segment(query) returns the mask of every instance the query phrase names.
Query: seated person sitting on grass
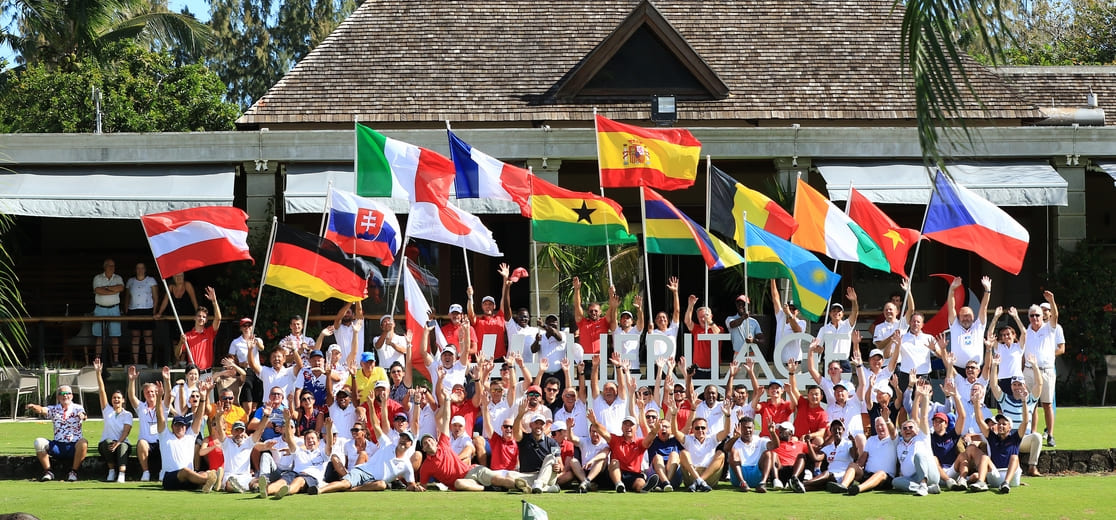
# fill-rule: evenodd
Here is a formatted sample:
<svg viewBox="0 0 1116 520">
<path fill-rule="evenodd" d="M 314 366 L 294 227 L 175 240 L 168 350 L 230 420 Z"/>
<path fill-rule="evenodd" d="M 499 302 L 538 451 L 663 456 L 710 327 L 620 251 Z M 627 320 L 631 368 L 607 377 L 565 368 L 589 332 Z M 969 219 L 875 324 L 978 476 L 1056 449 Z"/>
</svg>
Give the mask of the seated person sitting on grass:
<svg viewBox="0 0 1116 520">
<path fill-rule="evenodd" d="M 194 410 L 192 424 L 186 417 L 181 415 L 174 418 L 172 426 L 168 430 L 166 414 L 162 406 L 157 408 L 158 427 L 164 470 L 163 488 L 167 490 L 193 490 L 200 486 L 203 493 L 211 492 L 221 478 L 222 469 L 212 470 L 202 473 L 194 470 L 194 448 L 197 432 L 201 429 L 205 414 L 201 411 L 205 408 L 207 397 L 213 385 L 209 380 L 197 383 L 200 394 L 197 406 Z"/>
<path fill-rule="evenodd" d="M 54 435 L 53 440 L 48 441 L 44 438 L 37 438 L 34 443 L 37 458 L 44 469 L 39 481 L 49 481 L 55 478 L 51 468 L 50 457 L 72 458 L 72 468 L 66 480 L 72 482 L 78 480 L 77 472 L 87 453 L 88 441 L 83 437 L 82 426 L 87 417 L 85 410 L 81 405 L 73 403 L 73 395 L 71 387 L 67 385 L 60 385 L 57 390 L 58 404 L 47 406 L 28 404 L 26 408 L 38 415 L 48 417 L 53 421 Z"/>
</svg>

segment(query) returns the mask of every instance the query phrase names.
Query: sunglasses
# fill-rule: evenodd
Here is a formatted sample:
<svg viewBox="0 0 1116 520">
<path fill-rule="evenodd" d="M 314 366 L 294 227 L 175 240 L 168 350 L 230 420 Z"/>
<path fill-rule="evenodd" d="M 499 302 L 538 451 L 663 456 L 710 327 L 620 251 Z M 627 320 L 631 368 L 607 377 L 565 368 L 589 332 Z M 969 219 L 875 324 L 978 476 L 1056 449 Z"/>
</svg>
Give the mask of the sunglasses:
<svg viewBox="0 0 1116 520">
<path fill-rule="evenodd" d="M 676 389 L 672 391 L 674 392 L 672 393 L 683 393 L 686 391 L 681 389 Z"/>
<path fill-rule="evenodd" d="M 220 398 L 223 401 L 234 401 L 234 397 L 228 396 Z"/>
<path fill-rule="evenodd" d="M 526 395 L 530 397 L 540 397 L 541 395 L 540 393 L 536 392 L 528 392 Z"/>
<path fill-rule="evenodd" d="M 513 425 L 502 425 L 502 428 L 508 430 L 512 429 L 513 427 Z"/>
<path fill-rule="evenodd" d="M 190 399 L 200 399 L 200 395 L 196 394 L 194 394 L 190 396 Z"/>
<path fill-rule="evenodd" d="M 58 395 L 61 396 L 67 396 L 72 395 L 72 392 L 58 392 Z"/>
<path fill-rule="evenodd" d="M 696 431 L 704 431 L 708 428 L 704 426 L 695 426 L 691 428 Z"/>
<path fill-rule="evenodd" d="M 1029 314 L 1029 317 L 1041 317 L 1041 314 Z"/>
<path fill-rule="evenodd" d="M 282 393 L 277 392 L 273 392 L 269 394 L 271 395 L 269 396 L 277 396 L 281 397 L 285 395 Z"/>
<path fill-rule="evenodd" d="M 358 427 L 355 427 L 350 429 L 350 431 L 354 433 L 364 431 L 363 428 Z"/>
<path fill-rule="evenodd" d="M 313 401 L 313 398 L 311 397 L 304 397 L 299 399 L 303 402 L 308 402 Z"/>
<path fill-rule="evenodd" d="M 651 419 L 653 420 L 658 419 L 658 416 L 649 414 L 650 415 L 645 415 L 646 420 L 647 419 Z"/>
</svg>

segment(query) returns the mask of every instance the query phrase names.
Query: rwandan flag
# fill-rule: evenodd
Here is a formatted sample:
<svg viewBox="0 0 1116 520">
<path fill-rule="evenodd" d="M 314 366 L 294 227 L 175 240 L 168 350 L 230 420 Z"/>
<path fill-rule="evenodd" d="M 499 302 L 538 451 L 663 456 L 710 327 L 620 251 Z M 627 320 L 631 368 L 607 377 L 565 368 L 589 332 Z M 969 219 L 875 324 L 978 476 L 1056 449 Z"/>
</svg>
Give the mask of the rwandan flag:
<svg viewBox="0 0 1116 520">
<path fill-rule="evenodd" d="M 841 277 L 827 269 L 814 254 L 747 222 L 746 227 L 746 253 L 748 276 L 762 278 L 790 278 L 794 297 L 802 314 L 815 321 L 826 314 L 828 301 Z"/>
<path fill-rule="evenodd" d="M 318 301 L 335 298 L 350 302 L 360 301 L 366 297 L 369 277 L 378 285 L 383 285 L 382 277 L 374 265 L 358 257 L 349 258 L 339 246 L 329 240 L 278 223 L 264 283 Z"/>
<path fill-rule="evenodd" d="M 712 270 L 721 269 L 742 263 L 744 259 L 733 249 L 717 238 L 708 233 L 654 190 L 642 187 L 645 200 L 644 230 L 648 253 L 702 256 L 708 268 Z"/>
</svg>

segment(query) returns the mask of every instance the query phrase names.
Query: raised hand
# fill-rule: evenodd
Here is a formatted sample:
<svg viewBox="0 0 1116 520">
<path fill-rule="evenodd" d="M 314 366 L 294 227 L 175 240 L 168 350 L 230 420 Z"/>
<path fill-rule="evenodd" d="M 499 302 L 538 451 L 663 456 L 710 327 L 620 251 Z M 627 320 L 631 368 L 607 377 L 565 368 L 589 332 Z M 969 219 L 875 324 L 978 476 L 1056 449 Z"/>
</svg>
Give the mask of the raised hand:
<svg viewBox="0 0 1116 520">
<path fill-rule="evenodd" d="M 1037 360 L 1035 355 L 1033 354 L 1028 354 L 1025 359 L 1027 363 L 1033 366 L 1037 365 Z M 995 355 L 998 359 L 999 355 L 999 354 Z"/>
<path fill-rule="evenodd" d="M 1043 295 L 1046 302 L 1053 304 L 1054 300 L 1054 296 L 1052 292 L 1048 290 L 1043 292 Z"/>
<path fill-rule="evenodd" d="M 543 372 L 547 372 L 549 367 L 549 361 L 547 358 L 543 357 L 539 362 L 539 366 L 540 368 Z"/>
<path fill-rule="evenodd" d="M 129 365 L 127 373 L 129 381 L 135 381 L 138 377 L 137 369 L 135 365 Z"/>
<path fill-rule="evenodd" d="M 1011 308 L 1010 306 L 1008 313 L 1012 316 L 1016 318 L 1018 318 L 1018 311 L 1016 307 L 1012 306 Z"/>
<path fill-rule="evenodd" d="M 956 289 L 962 285 L 962 278 L 960 277 L 956 277 L 951 283 L 949 288 L 951 292 L 955 289 Z"/>
<path fill-rule="evenodd" d="M 678 288 L 678 279 L 675 275 L 669 278 L 667 286 L 668 290 L 673 292 L 677 292 Z"/>
<path fill-rule="evenodd" d="M 1001 306 L 997 306 L 994 310 L 994 317 L 993 322 L 1003 314 L 1003 307 Z"/>
<path fill-rule="evenodd" d="M 98 374 L 100 374 L 103 368 L 103 364 L 100 358 L 98 357 L 93 360 L 93 364 L 92 365 L 95 370 L 96 370 Z"/>
<path fill-rule="evenodd" d="M 909 284 L 909 279 L 907 278 L 902 278 L 899 284 L 900 289 L 904 291 L 904 292 L 908 290 Z"/>
<path fill-rule="evenodd" d="M 568 372 L 570 367 L 570 360 L 567 358 L 562 358 L 560 359 L 559 363 L 561 367 L 564 371 Z"/>
<path fill-rule="evenodd" d="M 730 364 L 729 369 L 729 373 L 730 377 L 735 377 L 739 371 L 740 365 L 739 361 L 734 360 Z"/>
<path fill-rule="evenodd" d="M 621 361 L 619 353 L 614 351 L 615 352 L 612 352 L 609 358 L 611 364 L 619 366 Z"/>
<path fill-rule="evenodd" d="M 981 279 L 981 284 L 985 291 L 986 292 L 991 291 L 992 283 L 990 276 L 983 276 Z"/>
<path fill-rule="evenodd" d="M 811 342 L 809 346 L 809 350 L 813 353 L 820 354 L 824 352 L 824 348 L 821 344 L 820 338 L 815 337 Z"/>
<path fill-rule="evenodd" d="M 699 298 L 695 295 L 690 295 L 687 300 L 688 304 L 688 305 L 692 306 L 695 305 Z"/>
<path fill-rule="evenodd" d="M 846 290 L 846 299 L 851 302 L 857 302 L 857 294 L 855 290 L 852 286 L 848 286 Z"/>
<path fill-rule="evenodd" d="M 744 363 L 745 367 L 749 374 L 753 373 L 754 371 L 755 360 L 751 357 L 747 357 L 749 358 L 746 358 Z"/>
<path fill-rule="evenodd" d="M 638 294 L 637 295 L 633 297 L 633 306 L 636 308 L 640 308 L 642 305 L 642 296 Z"/>
<path fill-rule="evenodd" d="M 581 282 L 578 276 L 574 276 L 571 282 L 574 290 L 580 290 L 581 286 Z"/>
<path fill-rule="evenodd" d="M 510 276 L 510 271 L 508 263 L 501 263 L 498 267 L 498 272 L 504 279 L 508 279 Z"/>
<path fill-rule="evenodd" d="M 209 300 L 215 302 L 217 298 L 215 291 L 212 286 L 207 286 L 205 290 L 205 297 Z"/>
</svg>

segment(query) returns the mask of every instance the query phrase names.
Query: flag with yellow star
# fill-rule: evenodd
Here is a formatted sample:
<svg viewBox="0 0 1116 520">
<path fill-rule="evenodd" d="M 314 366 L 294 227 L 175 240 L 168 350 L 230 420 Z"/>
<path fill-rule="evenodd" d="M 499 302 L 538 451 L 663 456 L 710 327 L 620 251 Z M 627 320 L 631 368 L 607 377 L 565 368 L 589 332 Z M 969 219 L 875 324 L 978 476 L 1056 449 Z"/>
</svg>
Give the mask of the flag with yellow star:
<svg viewBox="0 0 1116 520">
<path fill-rule="evenodd" d="M 855 189 L 851 189 L 847 204 L 849 217 L 861 227 L 879 246 L 889 263 L 891 272 L 907 277 L 905 266 L 910 248 L 914 246 L 921 237 L 920 232 L 914 229 L 899 227 L 890 217 Z"/>
<path fill-rule="evenodd" d="M 637 238 L 629 232 L 628 223 L 622 212 L 621 206 L 613 200 L 586 192 L 577 192 L 561 188 L 537 177 L 532 176 L 530 202 L 533 236 L 535 241 L 573 245 L 594 246 L 637 242 Z"/>
</svg>

